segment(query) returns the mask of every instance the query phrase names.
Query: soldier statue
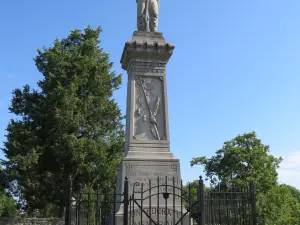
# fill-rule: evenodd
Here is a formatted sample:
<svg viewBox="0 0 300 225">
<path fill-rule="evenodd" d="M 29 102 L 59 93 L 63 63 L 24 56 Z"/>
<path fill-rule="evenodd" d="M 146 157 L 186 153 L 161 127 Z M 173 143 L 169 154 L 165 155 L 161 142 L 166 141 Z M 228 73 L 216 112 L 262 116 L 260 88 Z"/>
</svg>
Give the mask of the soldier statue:
<svg viewBox="0 0 300 225">
<path fill-rule="evenodd" d="M 158 24 L 158 18 L 159 4 L 159 0 L 136 0 L 137 4 L 137 27 L 139 31 L 144 31 L 157 32 Z M 146 14 L 149 14 L 150 20 L 150 24 L 148 24 L 148 15 Z"/>
</svg>

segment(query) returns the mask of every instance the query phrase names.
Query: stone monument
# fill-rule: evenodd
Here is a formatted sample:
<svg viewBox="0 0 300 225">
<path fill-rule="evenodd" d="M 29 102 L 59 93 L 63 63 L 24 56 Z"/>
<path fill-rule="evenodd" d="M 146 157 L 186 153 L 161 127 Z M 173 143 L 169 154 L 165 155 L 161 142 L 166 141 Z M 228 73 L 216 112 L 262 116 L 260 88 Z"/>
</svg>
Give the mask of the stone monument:
<svg viewBox="0 0 300 225">
<path fill-rule="evenodd" d="M 119 168 L 117 192 L 122 194 L 125 176 L 129 179 L 129 193 L 131 196 L 135 184 L 143 184 L 147 186 L 148 181 L 151 180 L 153 185 L 157 185 L 157 183 L 165 184 L 166 180 L 171 184 L 174 178 L 176 185 L 180 187 L 181 181 L 180 166 L 179 159 L 175 158 L 170 150 L 170 136 L 169 131 L 168 108 L 166 76 L 166 67 L 175 47 L 164 39 L 162 33 L 156 32 L 158 17 L 158 0 L 137 0 L 138 11 L 137 18 L 138 30 L 133 33 L 132 39 L 126 42 L 121 59 L 122 68 L 128 72 L 127 95 L 126 126 L 125 157 Z M 116 220 L 118 225 L 122 224 L 123 205 L 121 204 L 117 207 Z M 152 32 L 147 31 L 146 19 L 148 8 L 150 13 L 150 31 Z M 176 208 L 180 207 L 180 200 L 176 202 Z"/>
</svg>

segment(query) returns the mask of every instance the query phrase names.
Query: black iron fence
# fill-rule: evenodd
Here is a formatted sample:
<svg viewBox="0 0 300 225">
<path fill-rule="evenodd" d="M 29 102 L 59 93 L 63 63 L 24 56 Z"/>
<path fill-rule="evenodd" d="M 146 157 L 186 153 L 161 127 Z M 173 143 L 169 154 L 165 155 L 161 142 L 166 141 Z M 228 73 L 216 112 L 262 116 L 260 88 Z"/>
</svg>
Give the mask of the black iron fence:
<svg viewBox="0 0 300 225">
<path fill-rule="evenodd" d="M 246 186 L 238 185 L 232 185 L 225 187 L 221 185 L 208 188 L 205 187 L 201 177 L 196 187 L 189 184 L 185 187 L 180 183 L 166 177 L 141 183 L 136 182 L 130 189 L 128 178 L 124 182 L 124 189 L 122 193 L 117 193 L 115 187 L 108 189 L 103 189 L 99 187 L 84 187 L 77 193 L 72 193 L 72 179 L 69 178 L 68 183 L 65 216 L 65 225 L 170 225 L 190 225 L 194 224 L 203 225 L 256 225 L 255 206 L 255 194 L 253 181 Z M 123 213 L 115 216 L 118 210 Z"/>
<path fill-rule="evenodd" d="M 116 186 L 111 187 L 103 188 L 99 186 L 94 187 L 90 186 L 81 186 L 79 192 L 75 193 L 72 192 L 72 181 L 71 176 L 68 181 L 65 216 L 65 225 L 115 225 L 116 223 L 115 219 L 116 207 L 118 203 L 121 204 L 123 194 L 116 193 Z"/>
<path fill-rule="evenodd" d="M 206 192 L 204 192 L 204 200 L 202 204 L 204 205 L 204 210 L 205 214 L 204 219 L 206 225 L 256 225 L 255 200 L 254 184 L 252 180 L 248 186 L 242 185 L 221 186 L 221 185 L 211 188 Z"/>
</svg>

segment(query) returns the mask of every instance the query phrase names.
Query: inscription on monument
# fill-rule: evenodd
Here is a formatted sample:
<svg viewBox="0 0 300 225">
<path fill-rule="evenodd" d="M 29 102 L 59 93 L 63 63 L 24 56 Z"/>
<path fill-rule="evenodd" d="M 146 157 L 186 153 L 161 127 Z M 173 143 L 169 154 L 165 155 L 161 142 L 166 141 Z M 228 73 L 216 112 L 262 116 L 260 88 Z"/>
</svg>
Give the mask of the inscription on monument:
<svg viewBox="0 0 300 225">
<path fill-rule="evenodd" d="M 133 165 L 127 166 L 126 175 L 129 180 L 129 189 L 138 192 L 143 191 L 145 196 L 150 194 L 149 191 L 152 194 L 163 192 L 173 193 L 179 194 L 179 189 L 181 182 L 180 177 L 177 170 L 177 165 L 171 165 Z M 174 189 L 173 186 L 178 187 Z M 154 196 L 155 199 L 158 196 Z"/>
<path fill-rule="evenodd" d="M 174 180 L 176 185 L 180 184 L 179 180 L 178 179 L 177 169 L 177 165 L 127 165 L 126 168 L 126 176 L 130 179 L 128 180 L 132 182 L 149 183 L 150 180 L 152 185 L 157 185 L 158 183 L 161 185 L 166 184 L 166 178 L 167 180 L 167 184 L 172 184 L 173 186 L 173 178 Z"/>
<path fill-rule="evenodd" d="M 139 208 L 133 211 L 130 211 L 130 215 L 131 221 L 133 224 L 140 225 L 149 225 L 151 220 L 160 225 L 175 225 L 179 220 L 183 219 L 182 216 L 184 215 L 184 211 L 183 207 L 181 212 L 180 206 L 178 209 L 178 207 L 174 210 L 173 208 L 157 207 L 143 207 L 143 211 Z"/>
</svg>

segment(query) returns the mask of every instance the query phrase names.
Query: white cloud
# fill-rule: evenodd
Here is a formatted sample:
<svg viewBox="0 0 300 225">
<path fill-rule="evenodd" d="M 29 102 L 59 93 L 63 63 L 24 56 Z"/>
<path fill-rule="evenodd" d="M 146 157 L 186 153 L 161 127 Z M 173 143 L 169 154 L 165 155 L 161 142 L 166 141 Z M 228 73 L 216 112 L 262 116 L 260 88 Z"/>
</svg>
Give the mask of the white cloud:
<svg viewBox="0 0 300 225">
<path fill-rule="evenodd" d="M 281 167 L 283 169 L 291 169 L 296 168 L 300 169 L 300 151 L 296 152 L 289 152 L 287 155 L 283 156 L 283 161 Z"/>
<path fill-rule="evenodd" d="M 300 151 L 296 151 L 292 152 L 289 152 L 282 156 L 283 160 L 278 171 L 279 178 L 279 182 L 282 183 L 284 183 L 295 187 L 300 190 Z"/>
<path fill-rule="evenodd" d="M 287 184 L 297 188 L 299 191 L 300 189 L 300 178 L 299 180 L 300 175 L 300 171 L 286 170 L 280 169 L 278 172 L 279 176 L 278 181 L 279 179 L 279 183 Z"/>
</svg>

